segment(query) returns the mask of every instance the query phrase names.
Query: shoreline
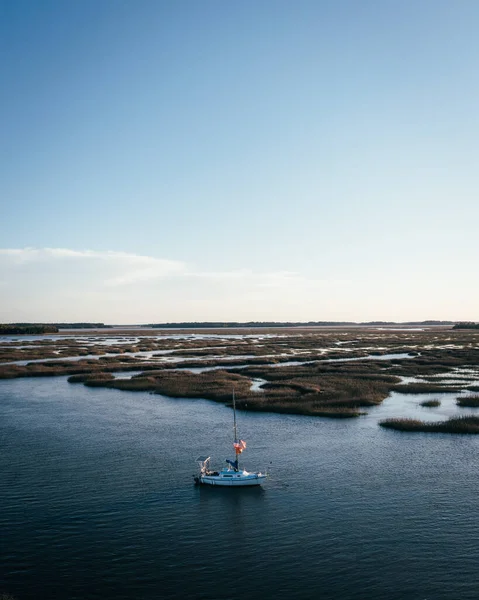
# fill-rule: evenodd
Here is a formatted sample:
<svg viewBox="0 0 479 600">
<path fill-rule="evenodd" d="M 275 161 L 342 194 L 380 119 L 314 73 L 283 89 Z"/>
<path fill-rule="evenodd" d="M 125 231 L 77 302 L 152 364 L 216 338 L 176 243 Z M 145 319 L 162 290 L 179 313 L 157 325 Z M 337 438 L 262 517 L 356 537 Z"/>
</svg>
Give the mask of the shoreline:
<svg viewBox="0 0 479 600">
<path fill-rule="evenodd" d="M 277 328 L 178 330 L 139 329 L 133 330 L 80 330 L 37 336 L 32 340 L 0 340 L 0 379 L 24 377 L 73 376 L 87 386 L 108 387 L 125 391 L 154 392 L 172 397 L 204 398 L 227 404 L 233 384 L 237 387 L 238 407 L 247 410 L 342 418 L 353 418 L 367 414 L 367 408 L 380 405 L 393 391 L 404 394 L 457 392 L 471 390 L 479 384 L 479 332 L 447 329 L 437 326 L 431 330 L 351 327 Z M 459 387 L 449 379 L 457 369 L 470 369 L 469 380 Z M 141 372 L 128 379 L 113 379 L 112 373 Z M 263 381 L 252 389 L 253 383 L 258 380 Z"/>
</svg>

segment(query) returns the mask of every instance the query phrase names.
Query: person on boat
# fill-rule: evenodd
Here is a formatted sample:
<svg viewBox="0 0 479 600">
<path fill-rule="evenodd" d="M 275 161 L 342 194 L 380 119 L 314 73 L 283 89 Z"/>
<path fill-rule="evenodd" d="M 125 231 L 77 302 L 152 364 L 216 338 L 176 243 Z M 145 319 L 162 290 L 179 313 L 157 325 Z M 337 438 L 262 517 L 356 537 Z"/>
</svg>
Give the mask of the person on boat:
<svg viewBox="0 0 479 600">
<path fill-rule="evenodd" d="M 234 461 L 227 459 L 226 458 L 226 462 L 233 467 L 234 471 L 237 472 L 238 472 L 238 459 L 237 459 Z"/>
</svg>

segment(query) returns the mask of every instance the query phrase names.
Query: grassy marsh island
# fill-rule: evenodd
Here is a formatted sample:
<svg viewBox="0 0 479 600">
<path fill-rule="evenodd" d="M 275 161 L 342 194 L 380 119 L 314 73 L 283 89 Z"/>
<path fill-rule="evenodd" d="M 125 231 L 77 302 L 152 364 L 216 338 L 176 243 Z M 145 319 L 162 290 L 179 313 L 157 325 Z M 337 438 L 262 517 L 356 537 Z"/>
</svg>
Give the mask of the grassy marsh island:
<svg viewBox="0 0 479 600">
<path fill-rule="evenodd" d="M 420 406 L 424 407 L 429 408 L 439 407 L 441 405 L 441 401 L 439 400 L 434 399 L 430 400 L 422 401 L 420 404 Z"/>
<path fill-rule="evenodd" d="M 382 427 L 407 432 L 440 433 L 471 434 L 479 434 L 479 416 L 464 416 L 462 417 L 452 417 L 445 421 L 439 422 L 425 422 L 420 420 L 397 418 L 383 420 L 378 424 Z"/>
<path fill-rule="evenodd" d="M 479 407 L 479 395 L 474 395 L 476 396 L 461 397 L 457 398 L 456 403 L 458 406 L 463 407 Z"/>
<path fill-rule="evenodd" d="M 235 388 L 236 404 L 238 409 L 342 418 L 358 416 L 363 413 L 358 408 L 363 405 L 371 406 L 370 402 L 362 399 L 358 393 L 352 399 L 348 394 L 344 395 L 336 393 L 334 398 L 327 394 L 323 396 L 319 387 L 311 383 L 307 385 L 291 381 L 276 385 L 266 383 L 257 391 L 251 391 L 252 380 L 248 377 L 236 372 L 221 370 L 213 370 L 197 374 L 186 371 L 163 370 L 150 372 L 135 376 L 130 379 L 114 379 L 106 374 L 73 376 L 69 378 L 70 382 L 82 382 L 89 387 L 105 387 L 128 391 L 147 391 L 176 398 L 201 398 L 229 404 L 231 400 L 232 389 Z"/>
<path fill-rule="evenodd" d="M 447 328 L 443 326 L 408 330 L 369 327 L 341 328 L 292 328 L 210 329 L 206 332 L 137 329 L 128 331 L 111 329 L 71 332 L 25 341 L 6 339 L 0 341 L 0 378 L 60 376 L 68 376 L 71 383 L 129 391 L 150 392 L 177 398 L 204 398 L 229 404 L 233 385 L 236 391 L 238 407 L 245 410 L 277 412 L 341 418 L 357 417 L 367 412 L 367 408 L 379 405 L 392 391 L 406 394 L 458 392 L 464 390 L 479 391 L 479 331 Z M 124 373 L 140 371 L 131 378 L 115 378 L 114 373 Z"/>
</svg>

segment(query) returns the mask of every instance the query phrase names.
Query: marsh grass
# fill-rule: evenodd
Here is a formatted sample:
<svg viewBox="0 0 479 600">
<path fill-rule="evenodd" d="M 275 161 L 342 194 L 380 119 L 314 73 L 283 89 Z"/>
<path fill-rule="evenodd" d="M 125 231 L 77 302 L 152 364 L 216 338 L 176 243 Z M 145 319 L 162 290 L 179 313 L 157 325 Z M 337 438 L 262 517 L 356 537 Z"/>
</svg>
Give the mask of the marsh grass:
<svg viewBox="0 0 479 600">
<path fill-rule="evenodd" d="M 428 422 L 412 419 L 394 418 L 396 419 L 388 419 L 378 422 L 381 427 L 402 431 L 411 432 L 438 433 L 471 434 L 479 434 L 479 416 L 450 417 L 447 421 L 439 422 Z"/>
<path fill-rule="evenodd" d="M 118 380 L 113 378 L 109 379 L 97 378 L 94 377 L 86 380 L 83 384 L 88 387 L 105 387 L 128 391 L 157 391 L 157 383 L 156 378 L 147 376 L 139 378 L 124 379 Z"/>
<path fill-rule="evenodd" d="M 335 406 L 312 401 L 306 399 L 294 402 L 286 400 L 282 401 L 279 397 L 270 398 L 263 396 L 262 398 L 254 399 L 249 398 L 236 404 L 238 407 L 247 410 L 259 412 L 270 412 L 318 417 L 339 418 L 354 418 L 366 414 L 356 406 L 351 407 L 339 405 Z"/>
<path fill-rule="evenodd" d="M 479 394 L 474 396 L 462 397 L 458 397 L 456 401 L 456 404 L 461 407 L 479 407 Z"/>
<path fill-rule="evenodd" d="M 231 400 L 231 388 L 234 383 L 240 405 L 247 410 L 259 410 L 338 417 L 358 416 L 364 407 L 377 405 L 393 390 L 405 393 L 448 392 L 460 390 L 435 381 L 419 384 L 401 384 L 401 376 L 428 377 L 454 372 L 457 367 L 470 367 L 479 365 L 479 332 L 458 330 L 400 331 L 368 329 L 287 329 L 249 330 L 243 328 L 235 332 L 244 335 L 252 332 L 257 338 L 226 338 L 221 335 L 236 331 L 223 329 L 207 331 L 220 334 L 218 338 L 168 338 L 172 331 L 133 330 L 123 333 L 120 341 L 117 333 L 100 331 L 70 338 L 27 341 L 0 341 L 0 362 L 55 357 L 51 363 L 33 363 L 26 365 L 0 364 L 0 378 L 57 376 L 68 375 L 71 382 L 135 391 L 151 391 L 175 397 L 207 398 L 228 404 Z M 145 352 L 165 351 L 188 360 L 179 364 L 162 359 L 157 355 L 149 361 L 133 354 Z M 389 360 L 344 361 L 348 358 L 408 352 L 416 357 Z M 115 380 L 110 372 L 141 370 L 141 375 L 128 380 Z M 194 374 L 181 369 L 206 366 L 220 367 L 217 371 Z M 252 377 L 266 380 L 260 392 L 251 392 Z M 100 357 L 69 362 L 61 359 L 88 354 Z M 468 389 L 479 392 L 479 386 L 470 385 Z M 331 358 L 342 358 L 341 362 L 327 362 Z M 257 337 L 270 332 L 273 337 Z M 181 332 L 199 334 L 198 330 Z M 295 361 L 299 364 L 282 365 Z M 100 356 L 112 353 L 116 356 Z"/>
<path fill-rule="evenodd" d="M 250 367 L 237 371 L 244 375 L 266 379 L 268 383 L 262 386 L 262 389 L 279 389 L 283 386 L 294 389 L 305 401 L 307 394 L 316 394 L 323 405 L 329 404 L 349 406 L 371 406 L 379 404 L 388 396 L 391 385 L 399 381 L 398 378 L 381 375 L 375 376 L 369 371 L 364 372 L 357 367 L 357 363 L 348 363 L 352 366 L 349 373 L 345 365 L 340 368 L 320 365 L 306 365 L 275 368 L 268 367 L 262 368 L 254 368 Z"/>
<path fill-rule="evenodd" d="M 20 377 L 44 377 L 89 374 L 93 374 L 103 372 L 149 370 L 158 369 L 159 365 L 154 363 L 131 361 L 125 361 L 119 360 L 115 357 L 107 357 L 105 360 L 101 359 L 91 359 L 75 361 L 53 361 L 46 363 L 31 363 L 27 365 L 0 365 L 0 379 L 8 379 Z"/>
<path fill-rule="evenodd" d="M 196 374 L 186 371 L 162 371 L 157 369 L 133 377 L 129 379 L 99 379 L 95 378 L 85 381 L 85 385 L 100 387 L 106 387 L 129 391 L 152 391 L 172 397 L 199 398 L 205 398 L 218 401 L 231 401 L 233 387 L 238 397 L 248 395 L 251 384 L 249 379 L 234 374 L 230 374 L 220 370 Z"/>
<path fill-rule="evenodd" d="M 70 383 L 85 383 L 89 381 L 96 380 L 106 381 L 115 379 L 111 373 L 97 372 L 99 373 L 89 373 L 73 375 L 69 377 L 67 381 Z"/>
<path fill-rule="evenodd" d="M 175 371 L 164 370 L 143 373 L 128 380 L 119 380 L 106 377 L 99 378 L 95 376 L 85 377 L 84 385 L 91 387 L 105 387 L 127 391 L 152 392 L 174 398 L 203 398 L 231 405 L 233 387 L 238 409 L 268 412 L 274 412 L 343 418 L 359 416 L 364 413 L 359 410 L 362 400 L 345 397 L 333 398 L 320 394 L 318 385 L 289 382 L 263 385 L 261 393 L 251 392 L 251 379 L 239 373 L 221 370 L 210 371 L 197 374 L 186 371 Z"/>
<path fill-rule="evenodd" d="M 165 368 L 172 370 L 183 369 L 218 367 L 223 368 L 247 365 L 267 365 L 276 363 L 277 359 L 269 357 L 265 358 L 244 358 L 215 360 L 211 359 L 199 360 L 187 360 L 179 362 L 165 363 Z"/>
<path fill-rule="evenodd" d="M 411 383 L 409 384 L 400 384 L 392 386 L 390 390 L 403 394 L 411 394 L 434 393 L 442 393 L 459 392 L 460 389 L 445 385 L 432 384 L 426 383 Z"/>
<path fill-rule="evenodd" d="M 433 400 L 427 400 L 420 402 L 420 406 L 429 408 L 438 407 L 441 405 L 441 401 L 436 399 L 431 399 Z"/>
</svg>

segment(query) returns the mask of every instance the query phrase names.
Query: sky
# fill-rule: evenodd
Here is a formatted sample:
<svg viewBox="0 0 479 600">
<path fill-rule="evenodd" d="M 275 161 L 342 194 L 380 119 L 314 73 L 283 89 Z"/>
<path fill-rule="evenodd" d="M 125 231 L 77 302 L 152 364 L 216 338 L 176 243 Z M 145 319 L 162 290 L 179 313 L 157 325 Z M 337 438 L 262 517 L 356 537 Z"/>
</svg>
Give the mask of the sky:
<svg viewBox="0 0 479 600">
<path fill-rule="evenodd" d="M 479 233 L 479 3 L 475 0 L 249 0 L 134 0 L 0 0 L 0 322 L 102 321 L 111 324 L 192 321 L 362 321 L 479 320 Z"/>
</svg>

